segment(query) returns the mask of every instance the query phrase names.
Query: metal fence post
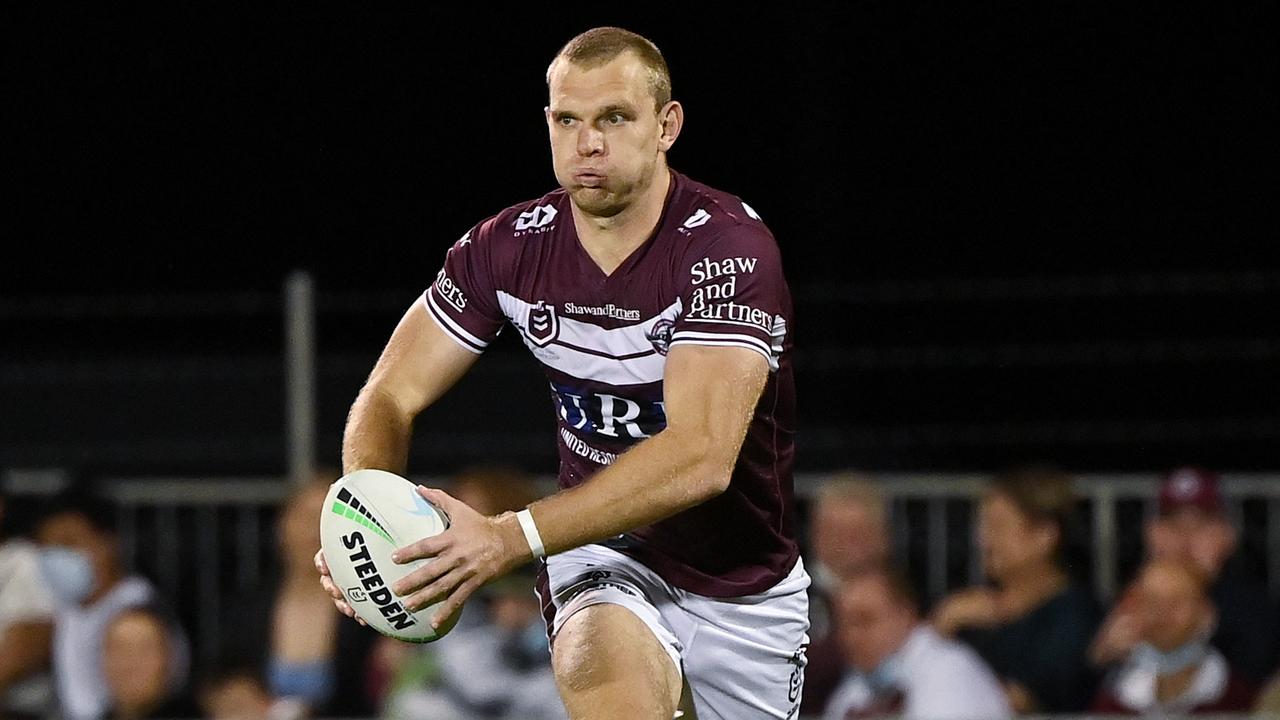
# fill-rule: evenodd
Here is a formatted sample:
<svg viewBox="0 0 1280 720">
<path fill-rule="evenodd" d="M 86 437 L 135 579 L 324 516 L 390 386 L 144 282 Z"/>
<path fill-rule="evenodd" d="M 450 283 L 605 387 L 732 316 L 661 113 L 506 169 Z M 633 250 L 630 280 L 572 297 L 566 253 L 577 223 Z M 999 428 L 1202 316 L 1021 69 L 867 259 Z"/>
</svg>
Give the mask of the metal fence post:
<svg viewBox="0 0 1280 720">
<path fill-rule="evenodd" d="M 310 274 L 304 271 L 295 271 L 286 277 L 284 312 L 285 335 L 286 425 L 288 472 L 292 483 L 303 483 L 315 473 L 316 424 L 316 400 L 315 357 L 316 351 L 314 283 Z"/>
<path fill-rule="evenodd" d="M 1116 491 L 1110 484 L 1099 483 L 1092 486 L 1091 491 L 1092 501 L 1094 505 L 1094 549 L 1093 554 L 1095 591 L 1102 600 L 1109 602 L 1115 595 L 1116 573 Z"/>
</svg>

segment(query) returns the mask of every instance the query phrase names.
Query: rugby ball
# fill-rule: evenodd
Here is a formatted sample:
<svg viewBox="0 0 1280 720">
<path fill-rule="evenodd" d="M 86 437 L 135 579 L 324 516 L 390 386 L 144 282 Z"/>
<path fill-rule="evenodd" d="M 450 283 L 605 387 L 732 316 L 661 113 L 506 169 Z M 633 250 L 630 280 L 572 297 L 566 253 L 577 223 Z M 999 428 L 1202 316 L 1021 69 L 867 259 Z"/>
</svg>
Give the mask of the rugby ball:
<svg viewBox="0 0 1280 720">
<path fill-rule="evenodd" d="M 437 535 L 449 527 L 449 518 L 442 510 L 419 495 L 414 484 L 395 474 L 377 469 L 363 469 L 352 472 L 332 484 L 326 498 L 320 521 L 321 546 L 334 583 L 340 587 L 356 614 L 370 626 L 387 636 L 410 642 L 430 642 L 443 636 L 453 627 L 459 613 L 454 614 L 437 631 L 429 624 L 440 603 L 410 613 L 402 604 L 402 599 L 390 589 L 395 582 L 432 560 L 424 559 L 401 565 L 395 564 L 390 557 L 394 550 L 426 537 Z"/>
</svg>

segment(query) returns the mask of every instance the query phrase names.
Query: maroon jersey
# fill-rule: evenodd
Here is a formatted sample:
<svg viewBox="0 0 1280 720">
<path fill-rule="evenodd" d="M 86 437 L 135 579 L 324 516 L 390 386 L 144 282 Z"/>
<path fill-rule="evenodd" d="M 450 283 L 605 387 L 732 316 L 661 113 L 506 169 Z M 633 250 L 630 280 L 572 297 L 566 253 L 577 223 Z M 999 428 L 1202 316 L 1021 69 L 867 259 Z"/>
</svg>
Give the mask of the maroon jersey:
<svg viewBox="0 0 1280 720">
<path fill-rule="evenodd" d="M 657 230 L 610 275 L 604 273 L 578 242 L 568 194 L 561 190 L 510 208 L 480 223 L 454 244 L 424 301 L 432 317 L 460 345 L 479 354 L 508 321 L 545 369 L 557 418 L 561 488 L 577 486 L 633 445 L 665 429 L 663 385 L 665 355 L 678 344 L 739 347 L 756 351 L 768 360 L 771 374 L 754 414 L 727 491 L 705 503 L 606 543 L 646 564 L 673 585 L 699 594 L 723 598 L 762 592 L 786 577 L 799 555 L 794 533 L 793 466 L 794 390 L 790 358 L 791 301 L 775 239 L 753 210 L 739 199 L 674 173 Z"/>
</svg>

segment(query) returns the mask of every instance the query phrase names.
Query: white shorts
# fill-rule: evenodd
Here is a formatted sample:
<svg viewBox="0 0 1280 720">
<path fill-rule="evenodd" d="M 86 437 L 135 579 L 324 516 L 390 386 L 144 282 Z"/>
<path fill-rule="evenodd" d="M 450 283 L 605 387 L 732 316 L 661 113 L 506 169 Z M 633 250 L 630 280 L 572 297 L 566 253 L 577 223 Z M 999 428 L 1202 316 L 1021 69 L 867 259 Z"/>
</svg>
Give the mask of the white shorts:
<svg viewBox="0 0 1280 720">
<path fill-rule="evenodd" d="M 640 562 L 601 545 L 589 545 L 546 558 L 545 571 L 539 578 L 539 593 L 552 641 L 568 618 L 585 607 L 609 602 L 630 609 L 654 634 L 666 650 L 692 692 L 698 720 L 792 719 L 797 716 L 802 691 L 809 623 L 807 589 L 811 581 L 799 559 L 788 577 L 761 594 L 733 598 L 715 598 L 694 594 L 672 586 Z"/>
</svg>

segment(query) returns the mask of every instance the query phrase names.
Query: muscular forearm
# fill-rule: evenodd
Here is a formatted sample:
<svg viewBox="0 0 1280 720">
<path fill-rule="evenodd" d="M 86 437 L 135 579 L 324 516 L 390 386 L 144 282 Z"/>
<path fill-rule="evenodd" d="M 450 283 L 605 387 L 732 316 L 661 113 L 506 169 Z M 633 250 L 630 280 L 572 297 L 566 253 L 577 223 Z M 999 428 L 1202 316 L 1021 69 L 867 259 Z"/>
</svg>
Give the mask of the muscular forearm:
<svg viewBox="0 0 1280 720">
<path fill-rule="evenodd" d="M 548 554 L 555 553 L 608 538 L 648 525 L 699 504 L 721 493 L 727 486 L 737 456 L 707 451 L 705 444 L 692 443 L 670 431 L 665 431 L 639 444 L 620 457 L 616 463 L 598 473 L 581 485 L 536 502 L 530 508 Z M 511 517 L 501 520 L 508 527 L 516 521 Z M 521 536 L 517 525 L 513 533 Z"/>
<path fill-rule="evenodd" d="M 351 409 L 345 429 L 343 443 L 343 472 L 349 473 L 359 469 L 370 468 L 382 469 L 402 475 L 406 472 L 413 418 L 398 405 L 393 396 L 377 387 L 370 385 L 363 389 Z"/>
<path fill-rule="evenodd" d="M 49 663 L 52 627 L 50 622 L 26 622 L 12 624 L 0 633 L 0 695 L 12 684 L 46 668 Z"/>
</svg>

